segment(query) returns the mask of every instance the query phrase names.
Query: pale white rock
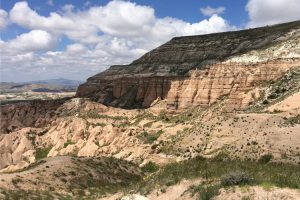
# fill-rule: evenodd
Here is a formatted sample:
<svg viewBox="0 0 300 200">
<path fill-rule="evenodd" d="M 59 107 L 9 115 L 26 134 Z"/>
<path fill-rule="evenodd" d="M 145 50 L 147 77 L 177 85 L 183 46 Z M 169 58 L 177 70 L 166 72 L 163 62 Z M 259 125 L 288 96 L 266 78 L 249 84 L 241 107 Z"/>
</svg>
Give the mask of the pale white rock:
<svg viewBox="0 0 300 200">
<path fill-rule="evenodd" d="M 149 200 L 147 197 L 139 195 L 140 194 L 130 194 L 132 195 L 125 196 L 120 199 L 122 200 Z"/>
</svg>

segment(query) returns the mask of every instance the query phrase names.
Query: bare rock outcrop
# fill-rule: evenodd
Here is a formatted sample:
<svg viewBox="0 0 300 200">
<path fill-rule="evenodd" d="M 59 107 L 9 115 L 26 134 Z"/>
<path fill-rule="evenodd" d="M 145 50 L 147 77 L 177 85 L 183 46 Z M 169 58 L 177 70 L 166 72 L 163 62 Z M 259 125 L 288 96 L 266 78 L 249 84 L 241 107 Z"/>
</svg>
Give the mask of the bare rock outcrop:
<svg viewBox="0 0 300 200">
<path fill-rule="evenodd" d="M 68 98 L 64 99 L 54 100 L 39 100 L 27 101 L 16 103 L 4 105 L 0 105 L 0 133 L 6 133 L 26 127 L 42 127 L 49 123 L 56 117 L 57 113 L 55 112 Z"/>
</svg>

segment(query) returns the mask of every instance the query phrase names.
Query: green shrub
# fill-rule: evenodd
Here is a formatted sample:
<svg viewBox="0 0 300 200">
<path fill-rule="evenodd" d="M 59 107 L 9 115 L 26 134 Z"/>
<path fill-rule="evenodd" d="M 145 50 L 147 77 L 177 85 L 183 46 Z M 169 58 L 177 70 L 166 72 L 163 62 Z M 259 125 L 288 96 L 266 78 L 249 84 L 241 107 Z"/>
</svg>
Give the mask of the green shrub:
<svg viewBox="0 0 300 200">
<path fill-rule="evenodd" d="M 161 192 L 164 193 L 166 193 L 166 188 L 161 188 Z"/>
<path fill-rule="evenodd" d="M 276 99 L 277 98 L 277 94 L 271 94 L 267 97 L 270 99 Z"/>
<path fill-rule="evenodd" d="M 48 146 L 50 147 L 41 148 L 37 149 L 36 152 L 36 157 L 35 155 L 36 160 L 39 160 L 47 157 L 48 154 L 52 148 L 52 146 Z"/>
<path fill-rule="evenodd" d="M 230 161 L 230 156 L 228 152 L 222 151 L 218 153 L 213 159 L 215 161 L 223 162 L 224 161 Z"/>
<path fill-rule="evenodd" d="M 262 103 L 265 105 L 269 103 L 269 101 L 268 100 L 264 100 Z"/>
<path fill-rule="evenodd" d="M 23 180 L 19 178 L 13 178 L 12 180 L 12 184 L 16 186 L 17 184 L 23 182 Z"/>
<path fill-rule="evenodd" d="M 202 185 L 198 185 L 200 186 L 193 186 L 192 189 L 193 193 L 198 193 L 199 196 L 199 200 L 211 200 L 213 197 L 218 195 L 219 193 L 220 185 L 206 185 L 208 186 Z"/>
<path fill-rule="evenodd" d="M 75 142 L 70 141 L 72 140 L 66 140 L 68 141 L 64 143 L 64 148 L 65 148 L 69 145 L 75 144 Z"/>
<path fill-rule="evenodd" d="M 159 170 L 159 167 L 154 163 L 150 161 L 151 162 L 149 162 L 146 164 L 141 168 L 142 172 L 147 173 L 151 173 L 155 172 Z"/>
<path fill-rule="evenodd" d="M 145 131 L 138 136 L 139 139 L 143 141 L 143 142 L 147 144 L 151 144 L 159 138 L 159 136 L 164 132 L 161 130 L 156 133 L 152 134 Z"/>
<path fill-rule="evenodd" d="M 260 163 L 266 163 L 270 162 L 273 158 L 273 155 L 271 154 L 264 154 L 266 155 L 262 155 L 259 160 Z"/>
<path fill-rule="evenodd" d="M 221 178 L 221 182 L 223 186 L 228 186 L 237 185 L 246 184 L 250 182 L 250 178 L 245 173 L 240 171 L 235 171 L 237 172 L 232 172 L 225 175 Z"/>
</svg>

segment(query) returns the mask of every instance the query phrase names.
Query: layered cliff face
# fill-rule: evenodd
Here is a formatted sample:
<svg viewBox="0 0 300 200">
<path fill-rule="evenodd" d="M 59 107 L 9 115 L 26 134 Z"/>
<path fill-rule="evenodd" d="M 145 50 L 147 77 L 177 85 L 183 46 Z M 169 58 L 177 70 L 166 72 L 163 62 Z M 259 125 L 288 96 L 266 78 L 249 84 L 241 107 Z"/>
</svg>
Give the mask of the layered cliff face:
<svg viewBox="0 0 300 200">
<path fill-rule="evenodd" d="M 111 67 L 107 70 L 88 79 L 86 83 L 78 87 L 77 97 L 87 97 L 93 100 L 112 106 L 127 108 L 147 108 L 157 99 L 166 99 L 168 110 L 178 110 L 197 105 L 208 106 L 224 96 L 228 96 L 228 104 L 227 111 L 244 109 L 258 94 L 249 96 L 249 92 L 267 81 L 276 79 L 289 69 L 300 66 L 300 21 L 268 27 L 232 32 L 221 33 L 199 36 L 192 36 L 175 38 L 163 45 L 151 51 L 129 65 Z"/>
<path fill-rule="evenodd" d="M 280 61 L 272 61 L 256 63 L 222 63 L 211 66 L 208 70 L 199 70 L 193 71 L 192 75 L 190 78 L 182 80 L 175 80 L 171 82 L 171 87 L 166 97 L 167 101 L 167 107 L 174 110 L 179 110 L 199 105 L 207 107 L 216 102 L 223 97 L 226 97 L 224 108 L 224 111 L 231 112 L 235 110 L 240 110 L 245 108 L 252 102 L 259 98 L 260 94 L 255 89 L 267 81 L 275 80 L 288 70 L 295 67 L 300 66 L 299 60 L 295 61 L 278 60 Z"/>
</svg>

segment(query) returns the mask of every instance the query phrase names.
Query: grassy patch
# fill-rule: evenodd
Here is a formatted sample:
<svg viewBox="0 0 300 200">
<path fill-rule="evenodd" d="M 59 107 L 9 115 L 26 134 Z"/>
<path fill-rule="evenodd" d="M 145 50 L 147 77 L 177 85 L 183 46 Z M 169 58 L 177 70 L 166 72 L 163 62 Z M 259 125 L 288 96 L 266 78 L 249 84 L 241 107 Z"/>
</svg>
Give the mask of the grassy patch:
<svg viewBox="0 0 300 200">
<path fill-rule="evenodd" d="M 114 177 L 118 180 L 123 180 L 122 182 L 114 184 L 99 178 L 93 173 L 87 171 L 82 174 L 72 174 L 73 179 L 68 183 L 70 190 L 75 196 L 79 197 L 86 196 L 83 191 L 88 190 L 93 197 L 99 197 L 104 194 L 122 191 L 126 192 L 133 190 L 142 194 L 147 194 L 155 188 L 164 188 L 178 183 L 184 179 L 194 179 L 198 178 L 207 180 L 205 184 L 191 187 L 193 194 L 198 194 L 199 198 L 207 200 L 219 194 L 219 188 L 234 185 L 246 187 L 249 185 L 260 185 L 266 190 L 271 190 L 272 186 L 281 187 L 286 187 L 300 189 L 300 175 L 299 166 L 289 164 L 266 162 L 258 162 L 243 160 L 233 160 L 228 158 L 225 153 L 215 158 L 209 159 L 198 157 L 176 163 L 172 163 L 160 168 L 151 162 L 150 162 L 140 169 L 146 174 L 142 179 L 138 176 L 123 171 L 115 172 L 105 171 L 109 168 L 117 169 L 121 162 L 126 162 L 112 158 L 106 158 L 104 167 L 98 160 L 90 159 L 79 160 L 80 164 L 80 168 L 86 168 L 90 167 L 101 174 L 105 174 L 109 177 Z M 42 192 L 38 194 L 43 195 Z M 11 195 L 17 195 L 15 193 Z"/>
<path fill-rule="evenodd" d="M 64 143 L 64 148 L 65 148 L 69 145 L 75 144 L 75 142 L 70 141 L 72 140 L 66 140 L 68 141 Z"/>
<path fill-rule="evenodd" d="M 102 119 L 106 119 L 121 120 L 128 120 L 128 117 L 124 116 L 112 116 L 100 114 L 96 112 L 88 112 L 86 115 L 87 118 Z"/>
<path fill-rule="evenodd" d="M 159 167 L 154 163 L 150 161 L 151 162 L 149 162 L 146 164 L 141 168 L 142 172 L 147 173 L 151 173 L 155 172 L 159 170 Z"/>
<path fill-rule="evenodd" d="M 249 184 L 251 182 L 251 178 L 245 173 L 240 171 L 235 171 L 237 172 L 231 172 L 227 174 L 224 175 L 221 179 L 221 183 L 223 186 L 227 186 L 240 185 Z"/>
<path fill-rule="evenodd" d="M 264 154 L 266 155 L 262 155 L 258 161 L 259 161 L 259 162 L 264 164 L 269 162 L 273 159 L 273 155 L 271 154 Z"/>
<path fill-rule="evenodd" d="M 137 136 L 139 140 L 140 139 L 142 141 L 147 144 L 151 144 L 158 139 L 163 132 L 162 130 L 157 131 L 159 132 L 153 133 L 149 133 L 145 131 L 141 133 L 141 134 Z"/>
<path fill-rule="evenodd" d="M 163 112 L 165 111 L 160 112 L 158 116 L 152 116 L 153 119 L 157 121 L 162 121 L 166 123 L 173 123 L 175 124 L 189 122 L 197 116 L 198 116 L 203 112 L 203 108 L 199 107 L 194 107 L 180 114 L 176 115 L 168 115 L 167 112 Z"/>
<path fill-rule="evenodd" d="M 239 181 L 235 183 L 239 185 L 244 184 L 259 185 L 266 182 L 278 187 L 286 187 L 300 189 L 300 175 L 299 166 L 280 163 L 263 163 L 250 161 L 232 160 L 208 159 L 198 157 L 193 159 L 167 165 L 152 175 L 145 181 L 140 183 L 139 189 L 142 193 L 146 193 L 152 190 L 157 185 L 161 186 L 161 187 L 175 184 L 184 179 L 205 178 L 206 176 L 210 179 L 216 180 L 221 180 L 225 176 L 234 172 L 240 171 L 241 172 L 247 174 L 247 178 L 252 181 Z M 242 180 L 246 180 L 243 177 Z"/>
<path fill-rule="evenodd" d="M 36 200 L 45 199 L 45 200 L 49 199 L 61 199 L 68 200 L 75 199 L 69 195 L 65 195 L 52 192 L 48 191 L 43 191 L 19 190 L 1 190 L 0 188 L 0 194 L 4 195 L 4 199 L 11 200 L 28 199 L 32 200 Z"/>
<path fill-rule="evenodd" d="M 269 191 L 271 191 L 274 186 L 274 185 L 268 182 L 262 182 L 260 185 L 262 186 L 264 190 Z"/>
<path fill-rule="evenodd" d="M 192 189 L 192 193 L 194 196 L 196 192 L 197 194 L 198 192 L 199 200 L 209 200 L 213 198 L 213 197 L 218 195 L 219 194 L 219 190 L 221 186 L 218 184 L 214 184 L 216 185 L 202 185 L 194 186 L 190 189 Z"/>
<path fill-rule="evenodd" d="M 41 148 L 37 149 L 36 152 L 36 157 L 35 155 L 36 160 L 40 160 L 47 157 L 48 154 L 52 148 L 52 146 L 47 146 L 49 147 Z"/>
</svg>

